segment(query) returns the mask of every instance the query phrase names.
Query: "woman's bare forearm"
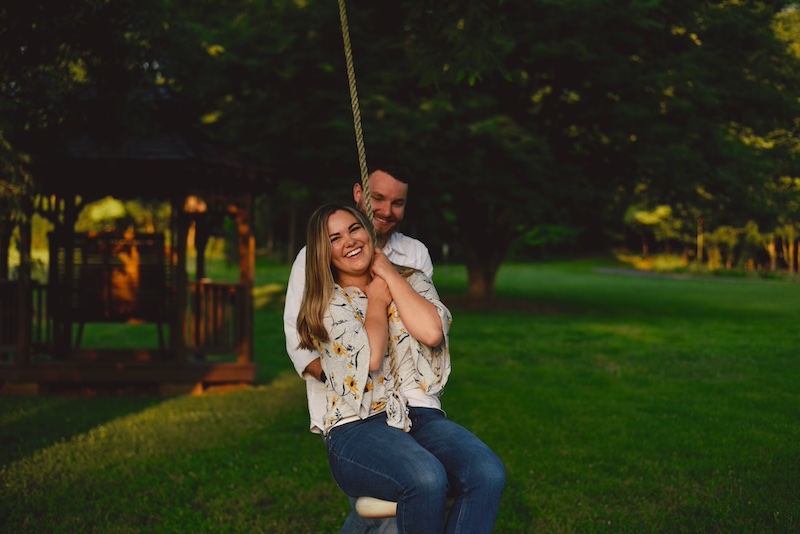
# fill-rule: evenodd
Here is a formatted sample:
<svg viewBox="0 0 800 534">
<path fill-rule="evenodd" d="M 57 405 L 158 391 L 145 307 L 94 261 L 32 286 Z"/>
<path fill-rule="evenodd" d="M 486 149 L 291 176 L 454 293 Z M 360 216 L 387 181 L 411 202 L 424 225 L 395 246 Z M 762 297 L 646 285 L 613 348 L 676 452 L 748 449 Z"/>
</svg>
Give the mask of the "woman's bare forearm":
<svg viewBox="0 0 800 534">
<path fill-rule="evenodd" d="M 437 346 L 443 339 L 444 335 L 441 320 L 437 308 L 414 289 L 400 274 L 395 272 L 395 275 L 389 275 L 386 281 L 403 323 L 410 334 L 421 343 L 433 347 Z"/>
<path fill-rule="evenodd" d="M 381 306 L 378 302 L 368 304 L 365 320 L 365 327 L 369 341 L 370 351 L 370 371 L 375 371 L 379 369 L 387 352 L 388 344 L 388 320 L 386 307 Z"/>
</svg>

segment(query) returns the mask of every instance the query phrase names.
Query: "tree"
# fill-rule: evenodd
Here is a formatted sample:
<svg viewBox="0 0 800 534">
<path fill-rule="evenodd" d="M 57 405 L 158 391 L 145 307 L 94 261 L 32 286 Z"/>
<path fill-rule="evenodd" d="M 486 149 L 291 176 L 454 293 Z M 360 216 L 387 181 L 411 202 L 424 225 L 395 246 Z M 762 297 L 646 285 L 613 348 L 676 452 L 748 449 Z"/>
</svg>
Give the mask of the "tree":
<svg viewBox="0 0 800 534">
<path fill-rule="evenodd" d="M 781 3 L 753 1 L 442 0 L 375 2 L 352 0 L 347 3 L 367 157 L 390 153 L 412 164 L 426 187 L 411 191 L 414 214 L 409 220 L 425 243 L 449 242 L 468 267 L 470 294 L 491 297 L 497 271 L 514 244 L 536 236 L 556 235 L 542 229 L 560 228 L 575 235 L 575 247 L 607 247 L 623 227 L 626 207 L 668 205 L 696 217 L 741 227 L 748 219 L 768 220 L 777 176 L 796 176 L 794 118 L 800 116 L 794 87 L 798 87 L 798 59 L 777 35 L 793 35 L 794 23 Z M 326 0 L 246 2 L 174 1 L 149 0 L 146 10 L 129 2 L 99 3 L 88 1 L 49 11 L 18 2 L 1 12 L 2 87 L 12 89 L 11 105 L 0 110 L 0 125 L 42 128 L 77 119 L 69 116 L 72 90 L 92 86 L 106 90 L 144 80 L 165 84 L 191 102 L 208 130 L 274 169 L 284 187 L 298 193 L 297 218 L 300 222 L 323 199 L 349 200 L 349 186 L 359 175 L 337 5 Z M 285 221 L 291 221 L 289 205 L 273 204 Z"/>
<path fill-rule="evenodd" d="M 712 270 L 723 268 L 732 269 L 736 255 L 736 249 L 739 242 L 739 235 L 742 231 L 730 226 L 720 226 L 713 231 L 706 234 L 708 268 Z"/>
<path fill-rule="evenodd" d="M 27 169 L 27 158 L 15 151 L 9 142 L 5 139 L 0 130 L 0 197 L 1 213 L 9 214 L 18 212 L 17 204 L 20 198 L 27 196 L 30 190 L 30 175 Z"/>
<path fill-rule="evenodd" d="M 682 206 L 684 212 L 724 221 L 722 214 L 738 214 L 741 223 L 763 206 L 761 190 L 786 158 L 764 158 L 766 147 L 748 140 L 791 125 L 798 108 L 794 95 L 783 89 L 797 83 L 796 63 L 773 33 L 772 22 L 780 4 L 760 2 L 650 2 L 438 0 L 378 3 L 356 0 L 347 3 L 368 161 L 371 154 L 390 152 L 413 163 L 427 185 L 424 196 L 413 190 L 412 204 L 422 204 L 427 227 L 447 229 L 435 239 L 454 242 L 469 271 L 469 292 L 476 296 L 492 296 L 497 271 L 512 244 L 542 227 L 570 228 L 581 246 L 607 245 L 631 204 Z M 310 1 L 302 4 L 276 1 L 259 5 L 228 3 L 213 9 L 208 2 L 196 3 L 226 23 L 215 25 L 206 13 L 204 34 L 225 49 L 217 96 L 220 131 L 235 132 L 287 173 L 303 173 L 311 204 L 319 191 L 329 196 L 357 175 L 340 31 L 332 3 Z M 322 174 L 312 167 L 323 160 L 331 171 Z"/>
<path fill-rule="evenodd" d="M 605 231 L 620 224 L 627 205 L 683 205 L 686 211 L 722 220 L 721 214 L 738 214 L 742 219 L 763 208 L 759 193 L 784 162 L 786 157 L 765 158 L 765 147 L 747 140 L 782 127 L 788 130 L 798 109 L 795 94 L 785 89 L 797 85 L 797 64 L 772 31 L 772 20 L 780 4 L 759 2 L 480 2 L 409 2 L 407 49 L 421 78 L 435 88 L 434 97 L 420 97 L 411 110 L 422 149 L 442 179 L 440 197 L 449 208 L 453 231 L 460 237 L 470 274 L 470 293 L 491 296 L 496 268 L 518 233 L 548 222 L 575 227 L 584 244 L 607 241 Z"/>
<path fill-rule="evenodd" d="M 665 248 L 669 250 L 670 241 L 681 238 L 681 221 L 673 216 L 672 206 L 660 205 L 649 211 L 639 206 L 630 206 L 625 214 L 625 223 L 634 229 L 641 239 L 642 245 L 642 256 L 646 258 L 649 254 L 649 247 L 648 238 L 652 236 L 655 242 L 665 243 Z"/>
<path fill-rule="evenodd" d="M 73 128 L 86 120 L 86 109 L 75 105 L 78 99 L 94 93 L 115 95 L 117 105 L 110 108 L 111 116 L 91 117 L 104 126 L 110 124 L 117 116 L 129 113 L 127 94 L 131 87 L 154 80 L 149 37 L 161 27 L 155 22 L 160 20 L 160 0 L 105 2 L 86 0 L 78 2 L 46 4 L 13 0 L 0 9 L 0 96 L 0 128 L 17 151 L 30 151 L 57 138 L 62 130 Z"/>
</svg>

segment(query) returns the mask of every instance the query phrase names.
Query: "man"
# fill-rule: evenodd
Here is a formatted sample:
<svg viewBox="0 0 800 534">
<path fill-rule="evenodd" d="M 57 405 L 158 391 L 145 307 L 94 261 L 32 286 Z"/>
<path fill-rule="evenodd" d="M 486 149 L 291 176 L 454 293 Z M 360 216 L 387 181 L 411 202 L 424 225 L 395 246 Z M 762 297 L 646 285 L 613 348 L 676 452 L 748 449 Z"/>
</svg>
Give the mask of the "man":
<svg viewBox="0 0 800 534">
<path fill-rule="evenodd" d="M 381 165 L 373 167 L 368 177 L 373 221 L 377 236 L 377 243 L 389 260 L 396 264 L 418 269 L 432 279 L 433 266 L 428 249 L 422 242 L 402 234 L 397 229 L 405 214 L 410 176 L 407 170 L 396 166 Z M 296 326 L 297 315 L 302 300 L 305 276 L 305 246 L 297 255 L 292 267 L 288 283 L 284 313 L 284 326 L 287 351 L 299 375 L 306 380 L 307 393 L 311 432 L 321 434 L 323 426 L 322 419 L 326 411 L 326 389 L 321 376 L 322 370 L 318 353 L 297 348 L 299 343 Z M 397 532 L 395 519 L 371 520 L 360 518 L 353 508 L 342 529 L 341 533 L 366 532 Z M 353 198 L 358 209 L 366 214 L 366 200 L 361 182 L 353 185 Z M 355 505 L 355 500 L 351 498 L 351 505 Z"/>
</svg>

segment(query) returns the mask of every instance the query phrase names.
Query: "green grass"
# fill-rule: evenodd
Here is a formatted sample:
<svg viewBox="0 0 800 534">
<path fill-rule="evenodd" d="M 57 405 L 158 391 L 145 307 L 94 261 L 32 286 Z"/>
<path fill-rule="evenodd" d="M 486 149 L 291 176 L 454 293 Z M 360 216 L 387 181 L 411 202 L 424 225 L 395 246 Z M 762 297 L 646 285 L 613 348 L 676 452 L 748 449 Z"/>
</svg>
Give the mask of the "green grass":
<svg viewBox="0 0 800 534">
<path fill-rule="evenodd" d="M 593 262 L 505 265 L 498 276 L 499 303 L 490 309 L 458 308 L 454 296 L 465 291 L 466 274 L 462 266 L 437 266 L 435 280 L 446 302 L 451 297 L 455 319 L 451 333 L 453 372 L 442 401 L 450 417 L 474 431 L 503 458 L 508 473 L 496 533 L 717 532 L 800 532 L 800 330 L 800 284 L 777 280 L 635 276 L 598 271 Z M 280 284 L 288 277 L 288 267 L 260 267 L 256 340 L 259 387 L 222 394 L 175 398 L 127 397 L 0 397 L 0 531 L 5 532 L 95 532 L 102 533 L 243 532 L 294 533 L 337 532 L 348 510 L 347 501 L 331 479 L 321 439 L 308 433 L 304 388 L 283 349 Z"/>
</svg>

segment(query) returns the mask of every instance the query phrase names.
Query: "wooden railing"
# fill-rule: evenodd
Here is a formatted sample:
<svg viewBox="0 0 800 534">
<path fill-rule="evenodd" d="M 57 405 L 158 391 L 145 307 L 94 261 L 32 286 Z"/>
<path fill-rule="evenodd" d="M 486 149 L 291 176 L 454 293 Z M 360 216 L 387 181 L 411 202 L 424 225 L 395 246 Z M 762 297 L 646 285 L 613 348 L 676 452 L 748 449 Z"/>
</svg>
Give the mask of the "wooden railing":
<svg viewBox="0 0 800 534">
<path fill-rule="evenodd" d="M 245 342 L 246 304 L 249 300 L 245 298 L 246 287 L 238 284 L 220 283 L 203 280 L 203 281 L 189 283 L 189 297 L 185 341 L 190 350 L 204 357 L 222 354 L 240 353 L 241 344 Z"/>
<path fill-rule="evenodd" d="M 0 280 L 0 361 L 8 361 L 10 354 L 16 353 L 18 346 L 18 336 L 21 318 L 20 314 L 20 293 L 19 282 L 15 280 Z M 48 317 L 46 293 L 46 286 L 37 282 L 32 282 L 30 294 L 26 297 L 31 299 L 29 308 L 31 312 L 30 320 L 31 324 L 31 347 L 34 353 L 45 351 L 52 341 L 52 324 Z"/>
<path fill-rule="evenodd" d="M 184 340 L 189 352 L 199 359 L 240 354 L 242 346 L 246 341 L 247 307 L 246 286 L 236 284 L 201 281 L 189 283 L 188 292 L 189 296 L 186 310 Z M 13 361 L 12 356 L 18 349 L 20 297 L 19 285 L 17 281 L 0 280 L 0 361 Z M 29 296 L 31 300 L 31 348 L 34 354 L 47 354 L 52 348 L 52 322 L 47 309 L 47 285 L 33 282 Z"/>
<path fill-rule="evenodd" d="M 245 285 L 204 282 L 187 283 L 185 297 L 188 304 L 177 313 L 172 312 L 164 324 L 170 328 L 169 343 L 162 343 L 158 349 L 152 349 L 152 340 L 143 340 L 143 346 L 110 348 L 90 347 L 64 347 L 59 345 L 56 323 L 47 309 L 47 286 L 35 284 L 24 301 L 18 282 L 0 282 L 0 394 L 36 394 L 41 392 L 119 390 L 135 388 L 167 395 L 198 393 L 209 387 L 252 384 L 257 376 L 252 354 L 252 301 Z M 20 310 L 28 308 L 33 313 L 24 318 L 20 316 Z M 69 321 L 62 326 L 76 326 L 81 322 Z"/>
<path fill-rule="evenodd" d="M 16 351 L 19 325 L 19 289 L 17 281 L 0 280 L 0 361 L 6 361 L 9 353 Z"/>
</svg>

